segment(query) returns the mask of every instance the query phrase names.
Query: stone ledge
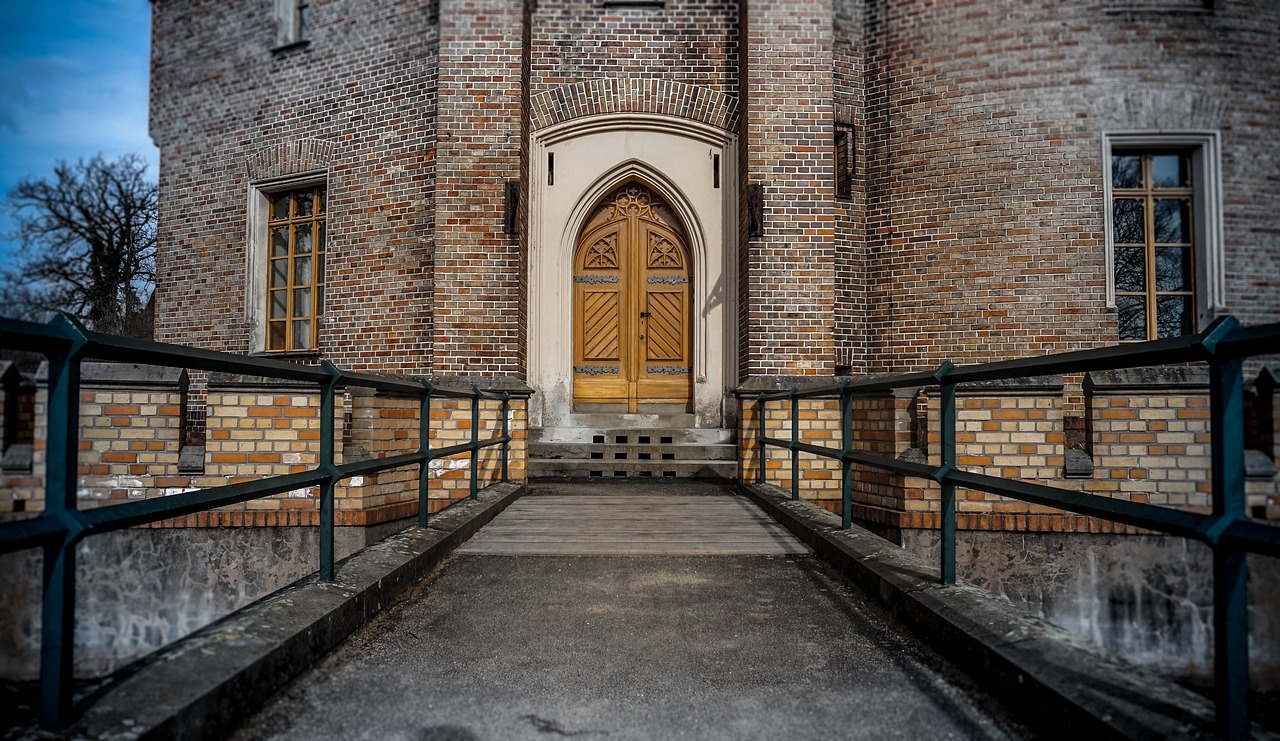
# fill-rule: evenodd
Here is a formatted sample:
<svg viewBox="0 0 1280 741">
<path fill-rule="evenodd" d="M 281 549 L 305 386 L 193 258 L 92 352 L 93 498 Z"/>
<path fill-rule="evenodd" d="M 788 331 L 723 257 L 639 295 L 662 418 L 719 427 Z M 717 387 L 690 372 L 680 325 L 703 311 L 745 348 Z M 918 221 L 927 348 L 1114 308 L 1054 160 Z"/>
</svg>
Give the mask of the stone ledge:
<svg viewBox="0 0 1280 741">
<path fill-rule="evenodd" d="M 1208 392 L 1209 376 L 1207 367 L 1174 366 L 1170 367 L 1144 367 L 1087 372 L 1083 387 L 1086 394 L 1125 394 L 1136 391 L 1152 391 L 1167 392 L 1176 391 L 1197 393 Z"/>
<path fill-rule="evenodd" d="M 432 517 L 427 529 L 411 528 L 338 562 L 335 582 L 321 582 L 315 573 L 131 665 L 118 682 L 95 697 L 80 719 L 63 733 L 29 730 L 15 739 L 110 739 L 114 741 L 167 738 L 219 739 L 296 676 L 412 588 L 458 546 L 525 492 L 523 486 L 502 483 L 484 490 L 477 501 L 464 501 Z"/>
<path fill-rule="evenodd" d="M 773 486 L 741 485 L 741 491 L 870 595 L 874 595 L 902 624 L 998 698 L 1032 727 L 1044 730 L 1054 737 L 1097 738 L 1214 738 L 1214 708 L 1208 700 L 1174 682 L 1128 664 L 1116 656 L 1042 620 L 1026 615 L 1009 603 L 971 585 L 942 586 L 935 565 L 857 526 L 841 532 L 839 517 L 806 502 L 793 502 L 788 494 Z M 1255 726 L 1253 738 L 1277 738 Z"/>
<path fill-rule="evenodd" d="M 131 363 L 122 363 L 91 361 L 81 362 L 80 377 L 80 385 L 83 390 L 98 387 L 143 388 L 170 391 L 178 391 L 187 384 L 187 371 L 182 368 Z M 36 382 L 43 386 L 48 383 L 48 361 L 40 363 L 35 376 Z"/>
</svg>

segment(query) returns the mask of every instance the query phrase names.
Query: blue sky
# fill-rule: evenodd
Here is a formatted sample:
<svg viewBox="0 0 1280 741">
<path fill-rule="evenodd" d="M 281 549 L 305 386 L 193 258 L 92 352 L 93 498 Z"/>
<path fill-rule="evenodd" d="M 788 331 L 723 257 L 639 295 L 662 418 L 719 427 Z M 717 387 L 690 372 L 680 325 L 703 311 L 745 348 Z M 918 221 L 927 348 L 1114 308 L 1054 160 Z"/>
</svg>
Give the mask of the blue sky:
<svg viewBox="0 0 1280 741">
<path fill-rule="evenodd" d="M 147 118 L 151 3 L 147 0 L 0 0 L 0 194 L 6 194 L 24 175 L 50 179 L 56 160 L 74 161 L 101 153 L 110 160 L 127 153 L 141 154 L 149 163 L 148 177 L 155 180 L 158 154 L 147 133 Z M 13 229 L 7 208 L 0 211 L 0 260 L 11 243 L 5 236 Z"/>
</svg>

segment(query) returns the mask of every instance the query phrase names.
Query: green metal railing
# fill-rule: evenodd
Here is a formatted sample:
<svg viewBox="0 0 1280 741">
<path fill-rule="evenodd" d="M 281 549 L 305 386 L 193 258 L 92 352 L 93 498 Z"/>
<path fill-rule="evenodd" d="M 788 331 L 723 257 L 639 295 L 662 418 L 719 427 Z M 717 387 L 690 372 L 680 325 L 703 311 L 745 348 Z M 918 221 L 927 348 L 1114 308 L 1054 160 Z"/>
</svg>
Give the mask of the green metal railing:
<svg viewBox="0 0 1280 741">
<path fill-rule="evenodd" d="M 314 486 L 319 488 L 320 516 L 319 574 L 323 580 L 334 580 L 334 490 L 339 480 L 409 466 L 418 466 L 418 525 L 428 525 L 428 480 L 430 461 L 470 453 L 470 499 L 478 497 L 480 450 L 501 445 L 501 479 L 507 481 L 510 436 L 508 426 L 510 392 L 455 391 L 418 381 L 343 372 L 328 362 L 309 366 L 285 361 L 244 356 L 126 338 L 89 331 L 74 320 L 61 315 L 45 324 L 0 319 L 0 347 L 43 353 L 48 360 L 47 448 L 44 510 L 36 517 L 0 524 L 0 554 L 39 546 L 44 551 L 41 645 L 41 725 L 52 728 L 66 727 L 72 719 L 73 654 L 75 614 L 75 546 L 85 537 Z M 81 511 L 77 506 L 80 364 L 91 359 L 252 375 L 317 384 L 320 396 L 319 464 L 307 471 Z M 335 397 L 339 387 L 360 387 L 418 398 L 420 413 L 418 451 L 338 465 L 335 459 Z M 471 441 L 437 449 L 430 448 L 430 406 L 435 397 L 471 400 Z M 479 440 L 481 399 L 500 400 L 501 435 L 485 440 Z"/>
<path fill-rule="evenodd" d="M 1248 601 L 1246 556 L 1249 552 L 1280 557 L 1280 528 L 1254 522 L 1246 516 L 1244 445 L 1243 360 L 1248 357 L 1280 353 L 1280 324 L 1243 328 L 1233 317 L 1224 317 L 1197 335 L 1040 357 L 965 366 L 945 362 L 934 372 L 897 374 L 814 388 L 764 392 L 756 395 L 758 482 L 766 483 L 766 451 L 769 445 L 790 450 L 792 498 L 799 499 L 801 452 L 839 461 L 841 465 L 842 528 L 850 529 L 854 464 L 936 481 L 940 485 L 941 545 L 941 582 L 955 584 L 956 532 L 956 489 L 968 488 L 1203 542 L 1213 550 L 1215 701 L 1219 733 L 1232 739 L 1249 737 Z M 965 383 L 1183 363 L 1206 362 L 1210 375 L 1212 513 L 1204 514 L 1095 495 L 1042 484 L 963 471 L 957 465 L 956 422 L 956 386 Z M 854 450 L 853 398 L 925 385 L 940 388 L 940 466 L 903 461 Z M 800 442 L 799 401 L 816 398 L 840 398 L 842 441 L 840 449 Z M 791 440 L 765 436 L 766 402 L 790 400 Z"/>
</svg>

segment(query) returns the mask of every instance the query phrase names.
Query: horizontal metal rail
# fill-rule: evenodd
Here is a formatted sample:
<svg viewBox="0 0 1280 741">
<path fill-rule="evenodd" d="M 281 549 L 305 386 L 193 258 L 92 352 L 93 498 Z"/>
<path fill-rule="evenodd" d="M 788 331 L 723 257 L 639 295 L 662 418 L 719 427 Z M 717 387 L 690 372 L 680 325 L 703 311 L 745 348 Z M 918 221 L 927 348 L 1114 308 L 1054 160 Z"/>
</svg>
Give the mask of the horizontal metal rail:
<svg viewBox="0 0 1280 741">
<path fill-rule="evenodd" d="M 65 727 L 72 719 L 76 543 L 88 536 L 137 526 L 301 489 L 318 487 L 320 511 L 319 574 L 325 581 L 334 579 L 335 486 L 343 479 L 417 465 L 419 526 L 427 526 L 430 462 L 462 454 L 471 454 L 470 499 L 478 497 L 479 452 L 500 445 L 501 479 L 507 481 L 510 437 L 508 426 L 510 392 L 442 388 L 429 381 L 340 371 L 328 361 L 313 366 L 114 336 L 88 330 L 73 319 L 60 315 L 46 324 L 0 319 L 0 347 L 42 353 L 48 360 L 47 444 L 44 510 L 35 517 L 0 524 L 0 553 L 35 547 L 44 548 L 44 569 L 41 648 L 41 725 L 51 728 Z M 320 399 L 319 418 L 320 434 L 318 463 L 309 470 L 81 511 L 77 502 L 80 366 L 84 360 L 101 360 L 229 373 L 316 384 Z M 419 399 L 418 451 L 337 465 L 335 419 L 337 388 L 364 388 Z M 430 444 L 430 408 L 432 399 L 470 400 L 470 441 L 433 449 Z M 479 440 L 481 400 L 499 401 L 501 434 Z"/>
<path fill-rule="evenodd" d="M 790 451 L 792 498 L 800 498 L 800 453 L 804 453 L 841 462 L 842 528 L 849 529 L 852 522 L 852 466 L 857 465 L 935 481 L 940 485 L 941 582 L 955 584 L 956 524 L 956 489 L 967 488 L 1202 542 L 1211 548 L 1214 560 L 1215 700 L 1219 733 L 1230 739 L 1249 735 L 1248 687 L 1246 553 L 1280 556 L 1280 529 L 1251 521 L 1245 514 L 1242 359 L 1280 353 L 1280 323 L 1244 328 L 1232 317 L 1223 317 L 1196 335 L 1058 354 L 964 366 L 943 362 L 936 371 L 885 375 L 802 389 L 798 388 L 756 393 L 758 482 L 765 483 L 768 447 Z M 1009 479 L 961 470 L 958 465 L 955 397 L 958 384 L 1186 363 L 1205 362 L 1210 371 L 1212 513 L 1205 514 L 1074 491 L 1031 481 Z M 940 400 L 939 465 L 903 461 L 855 450 L 852 399 L 899 389 L 915 389 L 937 386 Z M 800 442 L 799 401 L 834 397 L 841 403 L 841 448 Z M 766 435 L 766 403 L 790 401 L 791 440 Z"/>
</svg>

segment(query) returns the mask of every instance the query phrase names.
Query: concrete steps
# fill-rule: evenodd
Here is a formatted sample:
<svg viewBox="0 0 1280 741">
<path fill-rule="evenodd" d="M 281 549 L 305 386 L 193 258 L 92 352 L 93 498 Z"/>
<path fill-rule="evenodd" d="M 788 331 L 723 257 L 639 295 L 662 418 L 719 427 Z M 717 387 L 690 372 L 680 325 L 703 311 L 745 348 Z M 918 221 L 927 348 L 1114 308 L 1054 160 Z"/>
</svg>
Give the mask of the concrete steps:
<svg viewBox="0 0 1280 741">
<path fill-rule="evenodd" d="M 735 478 L 737 469 L 734 431 L 725 429 L 662 427 L 567 428 L 535 428 L 530 431 L 528 467 L 530 478 Z"/>
</svg>

